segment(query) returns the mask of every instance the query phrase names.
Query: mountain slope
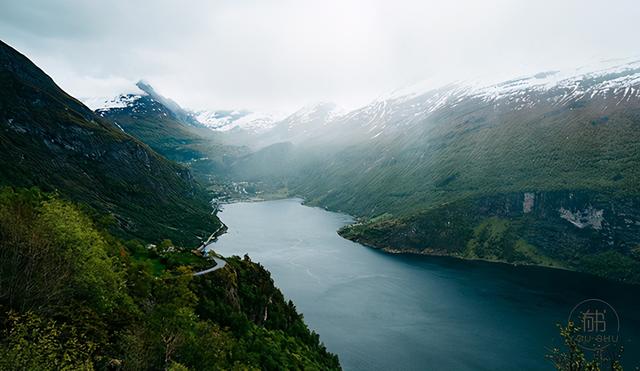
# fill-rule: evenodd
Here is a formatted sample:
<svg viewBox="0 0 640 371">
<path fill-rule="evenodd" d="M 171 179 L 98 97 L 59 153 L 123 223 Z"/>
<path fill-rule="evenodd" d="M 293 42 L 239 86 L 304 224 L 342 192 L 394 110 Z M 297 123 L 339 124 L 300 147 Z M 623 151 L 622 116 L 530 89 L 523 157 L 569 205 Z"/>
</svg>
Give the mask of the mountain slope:
<svg viewBox="0 0 640 371">
<path fill-rule="evenodd" d="M 275 163 L 293 164 L 278 170 L 286 178 L 290 194 L 305 196 L 309 203 L 348 212 L 362 218 L 364 222 L 340 231 L 343 236 L 390 251 L 440 254 L 530 264 L 550 265 L 590 272 L 621 280 L 640 283 L 640 63 L 631 63 L 596 71 L 552 79 L 556 74 L 543 74 L 489 86 L 450 85 L 428 91 L 390 96 L 330 121 L 310 139 L 287 151 Z M 261 161 L 244 157 L 238 164 L 237 174 L 249 175 L 241 170 Z M 257 155 L 275 152 L 260 151 Z"/>
<path fill-rule="evenodd" d="M 210 111 L 202 110 L 194 113 L 194 116 L 199 122 L 213 130 L 221 132 L 236 131 L 244 131 L 250 134 L 257 134 L 271 128 L 275 121 L 271 115 L 245 110 L 222 110 Z"/>
<path fill-rule="evenodd" d="M 184 167 L 172 163 L 62 91 L 48 76 L 19 53 L 0 41 L 0 229 L 0 370 L 120 369 L 152 370 L 289 369 L 340 370 L 338 357 L 328 352 L 316 333 L 309 330 L 292 302 L 285 299 L 264 267 L 245 258 L 194 255 L 192 248 L 200 237 L 222 225 L 212 213 L 208 198 Z M 119 225 L 112 230 L 127 238 L 126 242 L 104 230 L 106 215 L 115 217 Z M 52 193 L 21 187 L 37 186 Z M 157 246 L 145 243 L 164 240 Z"/>
<path fill-rule="evenodd" d="M 173 246 L 165 241 L 158 246 L 146 246 L 135 240 L 123 241 L 98 228 L 78 205 L 34 190 L 0 187 L 0 332 L 0 369 L 5 370 L 231 370 L 279 370 L 283 369 L 340 370 L 338 358 L 327 351 L 315 332 L 310 331 L 291 301 L 287 301 L 265 268 L 246 257 L 215 258 L 194 255 L 191 250 Z"/>
<path fill-rule="evenodd" d="M 149 84 L 140 81 L 137 85 L 140 90 L 141 94 L 126 94 L 109 101 L 95 111 L 100 116 L 113 122 L 123 131 L 133 136 L 148 145 L 159 153 L 171 160 L 179 162 L 191 168 L 195 176 L 202 180 L 208 180 L 212 174 L 220 174 L 224 172 L 225 168 L 224 162 L 226 157 L 245 153 L 244 148 L 222 144 L 218 138 L 219 134 L 204 126 L 197 121 L 191 113 L 183 109 L 176 103 L 169 99 L 159 95 Z"/>
<path fill-rule="evenodd" d="M 420 95 L 396 98 L 369 106 L 347 115 L 344 121 L 335 124 L 331 131 L 335 136 L 350 137 L 351 141 L 336 158 L 343 157 L 350 161 L 335 161 L 322 170 L 314 186 L 320 195 L 335 187 L 337 182 L 355 189 L 369 189 L 373 191 L 360 199 L 358 214 L 376 214 L 375 205 L 385 206 L 388 211 L 407 210 L 412 204 L 417 206 L 451 200 L 453 196 L 541 189 L 594 189 L 637 194 L 639 189 L 638 125 L 640 112 L 640 78 L 634 86 L 624 84 L 614 85 L 616 80 L 634 81 L 634 77 L 640 73 L 640 66 L 630 65 L 623 78 L 618 70 L 572 79 L 578 85 L 561 82 L 541 90 L 527 88 L 494 97 L 449 87 Z M 316 140 L 334 142 L 339 139 L 331 137 Z M 359 167 L 362 171 L 353 172 L 353 166 Z M 496 91 L 496 86 L 482 91 Z"/>
<path fill-rule="evenodd" d="M 319 132 L 330 122 L 340 115 L 340 110 L 336 104 L 328 102 L 322 102 L 315 104 L 306 106 L 277 122 L 267 131 L 263 132 L 257 142 L 259 147 L 264 147 L 268 145 L 283 142 L 300 143 L 317 137 Z"/>
<path fill-rule="evenodd" d="M 185 244 L 195 244 L 198 236 L 202 236 L 216 229 L 219 222 L 210 212 L 208 197 L 194 181 L 188 170 L 168 161 L 106 120 L 102 119 L 81 103 L 64 92 L 48 76 L 25 57 L 0 41 L 0 146 L 3 150 L 0 154 L 0 184 L 25 187 L 36 186 L 48 191 L 56 190 L 68 198 L 86 203 L 102 213 L 107 213 L 115 218 L 117 231 L 121 234 L 142 238 L 150 241 L 166 238 Z"/>
<path fill-rule="evenodd" d="M 277 119 L 272 115 L 253 113 L 246 111 L 231 111 L 201 112 L 197 115 L 198 119 L 217 132 L 221 141 L 231 145 L 241 145 L 248 146 L 256 151 L 274 144 L 285 142 L 299 143 L 314 138 L 331 122 L 341 115 L 341 110 L 333 103 L 321 102 L 316 104 L 307 105 L 287 116 Z"/>
</svg>

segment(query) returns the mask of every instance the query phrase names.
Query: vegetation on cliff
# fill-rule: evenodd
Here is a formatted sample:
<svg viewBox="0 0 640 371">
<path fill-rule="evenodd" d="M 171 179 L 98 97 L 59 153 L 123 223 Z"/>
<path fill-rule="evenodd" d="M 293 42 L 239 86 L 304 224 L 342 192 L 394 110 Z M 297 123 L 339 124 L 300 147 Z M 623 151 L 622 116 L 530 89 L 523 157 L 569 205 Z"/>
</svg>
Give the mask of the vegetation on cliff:
<svg viewBox="0 0 640 371">
<path fill-rule="evenodd" d="M 137 240 L 124 241 L 113 236 L 100 227 L 75 204 L 34 189 L 1 188 L 0 196 L 0 370 L 29 369 L 50 370 L 73 369 L 187 369 L 208 370 L 231 369 L 314 369 L 319 370 L 340 369 L 337 357 L 327 352 L 316 334 L 309 331 L 293 304 L 286 301 L 265 269 L 248 258 L 231 257 L 223 269 L 200 276 L 191 276 L 192 272 L 213 265 L 212 261 L 175 246 L 168 240 L 155 247 L 147 247 Z"/>
<path fill-rule="evenodd" d="M 164 158 L 141 142 L 123 132 L 112 123 L 94 114 L 91 110 L 59 88 L 52 79 L 23 55 L 0 41 L 0 149 L 0 186 L 31 187 L 36 186 L 47 192 L 58 192 L 91 208 L 93 213 L 111 219 L 110 231 L 120 237 L 159 241 L 159 238 L 167 237 L 181 244 L 194 244 L 202 237 L 216 229 L 220 222 L 211 214 L 210 197 L 185 168 Z"/>
<path fill-rule="evenodd" d="M 382 217 L 345 227 L 338 232 L 344 237 L 371 246 L 395 252 L 446 255 L 469 259 L 479 259 L 517 264 L 537 265 L 575 270 L 623 282 L 640 283 L 640 256 L 634 252 L 640 244 L 637 225 L 627 222 L 638 214 L 637 201 L 621 201 L 611 196 L 600 200 L 589 193 L 550 192 L 526 195 L 514 193 L 481 198 L 472 198 L 449 203 L 401 218 Z M 558 210 L 565 208 L 570 209 L 586 202 L 593 207 L 580 216 L 566 214 L 563 219 Z M 616 219 L 609 213 L 612 206 L 627 218 Z M 524 207 L 524 200 L 533 200 L 529 206 Z"/>
</svg>

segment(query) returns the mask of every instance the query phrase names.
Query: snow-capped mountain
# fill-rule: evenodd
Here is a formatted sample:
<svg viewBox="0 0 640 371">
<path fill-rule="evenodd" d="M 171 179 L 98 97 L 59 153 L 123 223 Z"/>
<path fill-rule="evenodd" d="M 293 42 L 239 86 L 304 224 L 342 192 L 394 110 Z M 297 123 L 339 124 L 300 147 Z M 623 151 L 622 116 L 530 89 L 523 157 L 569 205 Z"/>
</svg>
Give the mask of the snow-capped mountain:
<svg viewBox="0 0 640 371">
<path fill-rule="evenodd" d="M 317 137 L 322 136 L 322 132 L 343 114 L 343 110 L 334 103 L 328 102 L 319 102 L 321 103 L 311 104 L 306 106 L 278 121 L 273 123 L 272 127 L 262 131 L 252 138 L 251 147 L 263 147 L 272 144 L 282 142 L 300 143 Z"/>
<path fill-rule="evenodd" d="M 271 113 L 254 112 L 247 110 L 192 110 L 184 109 L 174 101 L 157 93 L 149 83 L 140 80 L 128 93 L 123 93 L 111 98 L 87 98 L 83 102 L 95 111 L 104 115 L 111 110 L 128 108 L 133 112 L 145 109 L 149 102 L 155 102 L 169 110 L 181 120 L 193 126 L 202 126 L 217 132 L 239 131 L 250 135 L 260 133 L 271 129 L 283 116 Z"/>
<path fill-rule="evenodd" d="M 197 121 L 193 113 L 182 108 L 175 102 L 156 93 L 154 89 L 148 84 L 138 84 L 141 91 L 137 94 L 122 94 L 113 99 L 104 101 L 95 112 L 119 129 L 143 142 L 160 154 L 171 160 L 189 165 L 196 176 L 205 178 L 212 174 L 221 172 L 226 158 L 230 156 L 237 156 L 245 151 L 246 147 L 229 146 L 221 143 L 221 133 L 216 132 Z"/>
<path fill-rule="evenodd" d="M 541 108 L 556 109 L 586 102 L 598 102 L 601 110 L 640 98 L 640 60 L 611 61 L 567 71 L 550 71 L 500 82 L 478 81 L 457 82 L 439 86 L 423 83 L 395 91 L 355 110 L 345 112 L 332 103 L 324 102 L 308 105 L 287 116 L 243 110 L 208 110 L 190 111 L 183 109 L 173 101 L 160 95 L 147 83 L 139 82 L 134 92 L 120 95 L 116 98 L 87 102 L 100 113 L 112 109 L 130 107 L 134 111 L 142 109 L 136 102 L 145 97 L 160 103 L 183 121 L 218 132 L 232 144 L 246 144 L 255 148 L 281 142 L 328 141 L 334 143 L 353 141 L 375 140 L 389 134 L 402 132 L 413 126 L 419 127 L 438 120 L 441 115 L 454 112 L 464 113 L 469 110 L 490 110 L 513 113 Z"/>
<path fill-rule="evenodd" d="M 232 130 L 243 130 L 252 133 L 260 133 L 273 127 L 276 121 L 273 114 L 254 112 L 246 110 L 218 110 L 212 111 L 202 110 L 194 113 L 194 116 L 199 122 L 215 131 L 226 132 Z"/>
<path fill-rule="evenodd" d="M 325 125 L 339 117 L 344 113 L 344 110 L 332 102 L 321 102 L 305 106 L 282 120 L 282 121 L 276 124 L 279 126 L 286 127 L 290 131 L 297 130 L 308 131 L 312 130 L 316 127 Z"/>
<path fill-rule="evenodd" d="M 440 98 L 482 97 L 487 101 L 495 101 L 506 98 L 522 96 L 528 93 L 539 93 L 562 89 L 574 91 L 576 99 L 584 96 L 586 92 L 592 97 L 598 94 L 604 95 L 614 89 L 618 89 L 637 85 L 640 80 L 640 59 L 628 59 L 626 60 L 612 60 L 596 63 L 570 70 L 540 72 L 532 75 L 518 77 L 507 80 L 493 81 L 489 79 L 453 82 L 443 85 L 437 85 L 427 82 L 421 82 L 405 88 L 399 89 L 379 99 L 382 100 L 405 100 L 438 91 L 446 90 L 449 94 L 440 94 Z"/>
<path fill-rule="evenodd" d="M 234 131 L 235 134 L 243 134 L 248 137 L 259 137 L 259 141 L 262 145 L 274 143 L 280 141 L 297 141 L 302 136 L 309 135 L 340 116 L 343 112 L 336 104 L 328 102 L 321 102 L 314 104 L 310 104 L 287 116 L 278 115 L 270 113 L 253 112 L 246 110 L 231 110 L 197 111 L 193 116 L 200 122 L 213 130 L 220 132 L 229 132 Z"/>
<path fill-rule="evenodd" d="M 196 127 L 203 126 L 194 116 L 192 112 L 183 108 L 176 102 L 156 92 L 154 88 L 147 82 L 141 80 L 130 89 L 131 93 L 124 93 L 112 98 L 102 99 L 97 98 L 87 99 L 84 102 L 97 113 L 102 116 L 107 116 L 110 112 L 126 110 L 132 114 L 148 112 L 161 113 L 164 117 L 171 116 L 184 124 Z"/>
<path fill-rule="evenodd" d="M 257 181 L 275 179 L 293 194 L 299 194 L 317 205 L 373 218 L 342 235 L 359 242 L 371 243 L 378 247 L 397 246 L 400 252 L 434 253 L 442 243 L 442 252 L 456 255 L 474 245 L 477 231 L 498 219 L 519 230 L 513 240 L 528 241 L 540 254 L 573 265 L 575 257 L 612 249 L 625 254 L 640 243 L 638 198 L 640 187 L 640 63 L 632 61 L 602 67 L 543 73 L 502 82 L 461 82 L 397 92 L 321 124 L 298 145 L 272 145 L 236 162 L 234 172 L 243 178 Z M 295 129 L 308 119 L 303 114 L 290 116 L 291 122 L 282 126 Z M 512 260 L 518 245 L 510 242 L 504 251 Z M 582 251 L 573 250 L 577 244 Z"/>
<path fill-rule="evenodd" d="M 640 97 L 640 59 L 626 62 L 611 61 L 567 71 L 552 71 L 539 73 L 534 75 L 493 84 L 483 84 L 479 82 L 453 85 L 449 90 L 435 95 L 439 99 L 429 101 L 428 110 L 433 111 L 446 103 L 453 104 L 464 99 L 474 98 L 497 105 L 511 104 L 513 109 L 520 109 L 529 108 L 538 103 L 550 103 L 556 105 L 565 105 L 583 99 L 618 97 L 619 101 Z"/>
<path fill-rule="evenodd" d="M 329 126 L 335 131 L 340 131 L 342 137 L 372 140 L 393 132 L 406 131 L 408 127 L 437 123 L 442 117 L 456 113 L 463 115 L 470 111 L 489 110 L 495 113 L 519 112 L 524 115 L 533 110 L 572 109 L 573 105 L 595 104 L 600 111 L 640 100 L 640 60 L 620 62 L 614 61 L 569 71 L 551 71 L 497 83 L 477 81 L 465 82 L 458 82 L 436 87 L 422 84 L 399 90 L 382 97 L 363 107 L 342 115 L 333 120 Z M 331 140 L 340 139 L 333 136 Z"/>
<path fill-rule="evenodd" d="M 524 120 L 531 111 L 547 111 L 569 109 L 574 105 L 583 105 L 588 103 L 600 111 L 640 99 L 640 60 L 624 61 L 611 61 L 567 71 L 544 72 L 500 82 L 484 81 L 471 81 L 457 82 L 444 85 L 420 84 L 395 91 L 355 110 L 344 112 L 334 104 L 323 102 L 306 106 L 281 120 L 272 122 L 235 142 L 258 148 L 280 142 L 339 145 L 374 140 L 386 140 L 386 136 L 411 135 L 412 130 L 420 130 L 449 121 L 451 115 L 466 116 L 470 111 L 485 116 L 509 114 L 513 115 L 520 114 Z M 239 123 L 246 113 L 241 111 L 238 119 L 231 114 L 216 116 L 214 121 L 221 131 L 227 128 L 244 128 Z"/>
</svg>

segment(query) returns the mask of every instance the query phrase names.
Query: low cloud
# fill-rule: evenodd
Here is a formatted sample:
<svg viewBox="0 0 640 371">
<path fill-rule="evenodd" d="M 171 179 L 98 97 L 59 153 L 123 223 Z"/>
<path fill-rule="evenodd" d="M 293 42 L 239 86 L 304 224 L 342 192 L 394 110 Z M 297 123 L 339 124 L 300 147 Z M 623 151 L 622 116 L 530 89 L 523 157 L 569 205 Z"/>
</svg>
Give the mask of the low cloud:
<svg viewBox="0 0 640 371">
<path fill-rule="evenodd" d="M 84 98 L 115 95 L 142 78 L 148 80 L 162 93 L 191 108 L 246 108 L 265 111 L 289 110 L 314 101 L 334 101 L 346 107 L 361 105 L 387 92 L 424 79 L 447 81 L 487 75 L 516 76 L 545 70 L 575 67 L 599 59 L 640 55 L 635 24 L 640 17 L 640 6 L 633 0 L 593 1 L 527 1 L 495 0 L 424 1 L 330 0 L 319 2 L 293 1 L 142 1 L 22 0 L 4 4 L 0 19 L 0 34 L 3 40 L 26 54 L 47 71 L 64 88 L 74 95 Z"/>
</svg>

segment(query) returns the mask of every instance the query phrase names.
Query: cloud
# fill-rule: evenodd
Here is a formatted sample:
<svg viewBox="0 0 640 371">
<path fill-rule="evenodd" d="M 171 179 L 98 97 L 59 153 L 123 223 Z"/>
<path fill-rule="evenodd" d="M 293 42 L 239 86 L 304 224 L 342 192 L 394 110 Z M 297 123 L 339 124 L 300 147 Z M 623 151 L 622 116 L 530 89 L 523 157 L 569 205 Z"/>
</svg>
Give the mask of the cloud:
<svg viewBox="0 0 640 371">
<path fill-rule="evenodd" d="M 64 88 L 77 97 L 113 96 L 142 77 L 149 81 L 162 93 L 191 108 L 246 108 L 262 110 L 291 110 L 310 102 L 332 100 L 348 107 L 364 104 L 382 94 L 422 79 L 449 81 L 485 75 L 515 76 L 545 70 L 575 67 L 597 59 L 638 55 L 640 51 L 634 24 L 640 16 L 640 7 L 634 0 L 592 1 L 551 1 L 475 0 L 441 1 L 380 0 L 270 1 L 247 0 L 225 1 L 150 1 L 22 0 L 4 4 L 0 19 L 0 36 L 7 42 L 26 54 L 47 71 Z"/>
</svg>

